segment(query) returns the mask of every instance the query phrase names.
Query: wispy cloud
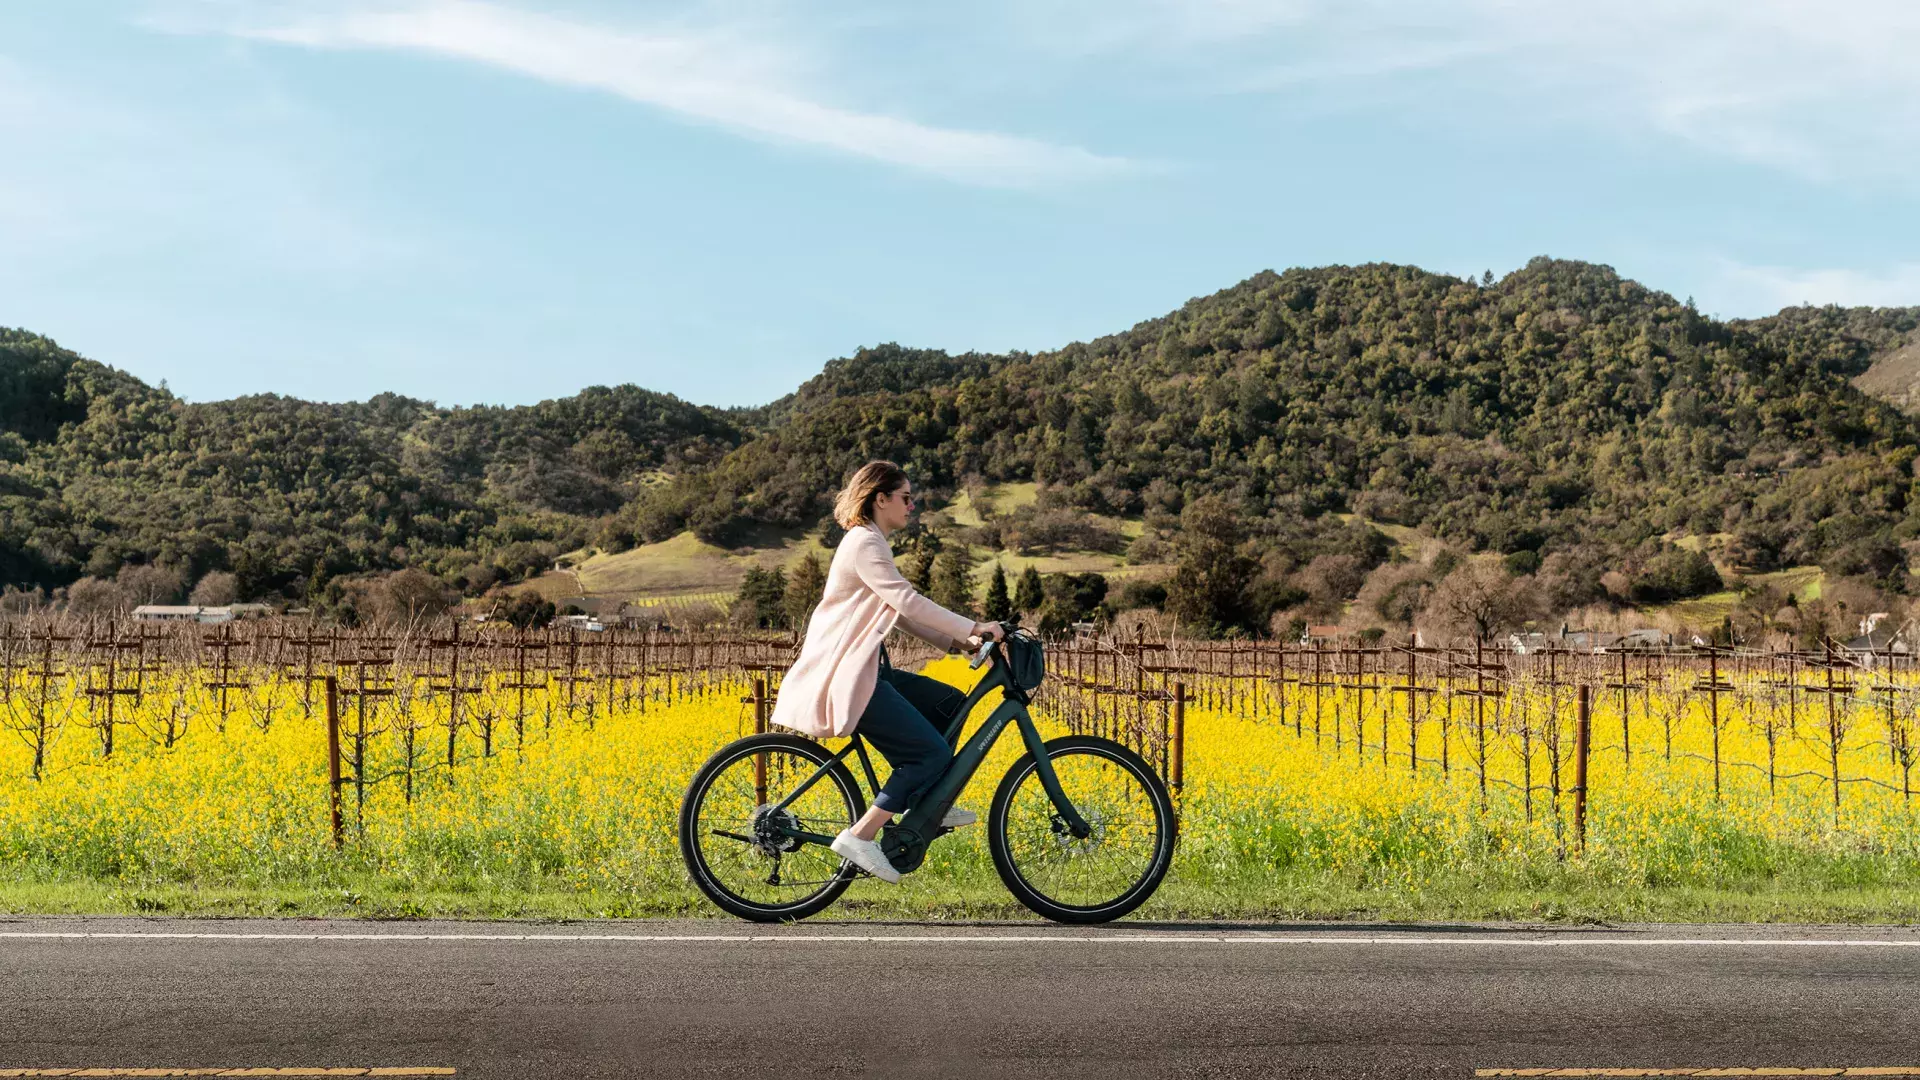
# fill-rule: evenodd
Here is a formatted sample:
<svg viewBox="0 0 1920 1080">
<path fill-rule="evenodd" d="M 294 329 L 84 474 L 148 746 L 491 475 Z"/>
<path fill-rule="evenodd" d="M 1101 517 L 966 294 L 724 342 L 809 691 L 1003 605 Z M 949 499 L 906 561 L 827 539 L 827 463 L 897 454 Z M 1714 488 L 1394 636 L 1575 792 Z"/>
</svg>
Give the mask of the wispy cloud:
<svg viewBox="0 0 1920 1080">
<path fill-rule="evenodd" d="M 557 84 L 599 90 L 766 141 L 815 146 L 980 185 L 1022 187 L 1077 180 L 1126 169 L 1126 160 L 1017 135 L 943 127 L 824 103 L 818 95 L 798 86 L 782 47 L 724 30 L 645 30 L 613 27 L 474 0 L 430 0 L 401 8 L 332 10 L 276 22 L 229 25 L 224 31 L 240 37 L 322 49 L 384 49 L 420 51 L 486 64 Z"/>
<path fill-rule="evenodd" d="M 1901 263 L 1876 271 L 1843 268 L 1801 269 L 1722 260 L 1718 268 L 1719 285 L 1714 293 L 1736 303 L 1741 311 L 1768 312 L 1801 304 L 1886 307 L 1920 306 L 1920 263 Z"/>
<path fill-rule="evenodd" d="M 1920 63 L 1920 5 L 1906 0 L 1456 0 L 1024 0 L 1010 19 L 1064 55 L 1082 55 L 1089 46 L 1167 67 L 1185 65 L 1215 87 L 1240 91 L 1299 90 L 1317 83 L 1368 107 L 1395 93 L 1408 106 L 1441 99 L 1472 113 L 1498 101 L 1500 114 L 1553 123 L 1576 122 L 1634 137 L 1650 134 L 1823 181 L 1869 178 L 1908 183 L 1920 157 Z M 1429 74 L 1445 74 L 1458 95 L 1435 99 Z M 1072 28 L 1085 21 L 1098 27 L 1080 35 Z"/>
</svg>

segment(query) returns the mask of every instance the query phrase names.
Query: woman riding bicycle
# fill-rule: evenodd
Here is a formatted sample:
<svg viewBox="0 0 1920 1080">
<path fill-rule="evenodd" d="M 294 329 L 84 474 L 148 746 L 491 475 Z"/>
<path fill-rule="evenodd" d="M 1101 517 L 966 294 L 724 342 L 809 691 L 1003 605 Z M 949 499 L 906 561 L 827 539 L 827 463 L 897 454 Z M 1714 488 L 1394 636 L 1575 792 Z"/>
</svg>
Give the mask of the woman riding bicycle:
<svg viewBox="0 0 1920 1080">
<path fill-rule="evenodd" d="M 847 532 L 836 548 L 821 600 L 809 618 L 800 654 L 781 683 L 770 722 L 817 737 L 846 736 L 858 728 L 865 741 L 878 749 L 894 770 L 862 817 L 835 837 L 830 850 L 882 880 L 896 884 L 901 878 L 875 839 L 881 828 L 910 806 L 944 772 L 954 753 L 944 734 L 966 694 L 932 678 L 892 668 L 883 640 L 896 625 L 948 651 L 1005 634 L 999 623 L 981 622 L 949 610 L 918 593 L 895 566 L 888 535 L 906 525 L 914 505 L 910 482 L 902 469 L 891 461 L 875 460 L 858 469 L 836 499 L 834 517 Z M 957 828 L 978 820 L 972 812 L 954 806 L 940 824 Z"/>
</svg>

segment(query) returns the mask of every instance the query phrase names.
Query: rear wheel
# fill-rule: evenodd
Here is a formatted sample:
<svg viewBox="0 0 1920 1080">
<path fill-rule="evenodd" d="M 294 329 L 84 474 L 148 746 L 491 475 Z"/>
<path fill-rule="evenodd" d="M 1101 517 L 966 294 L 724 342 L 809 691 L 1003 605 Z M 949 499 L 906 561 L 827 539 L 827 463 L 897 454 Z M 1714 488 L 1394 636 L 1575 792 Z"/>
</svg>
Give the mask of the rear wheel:
<svg viewBox="0 0 1920 1080">
<path fill-rule="evenodd" d="M 1171 798 L 1159 776 L 1135 752 L 1116 742 L 1089 736 L 1072 736 L 1049 741 L 1044 748 L 1069 802 L 1092 829 L 1088 837 L 1075 838 L 1042 786 L 1036 757 L 1030 752 L 1017 761 L 1000 783 L 990 811 L 988 840 L 994 864 L 1004 884 L 1024 905 L 1044 917 L 1066 923 L 1098 923 L 1115 919 L 1133 910 L 1155 892 L 1170 867 L 1178 828 Z"/>
<path fill-rule="evenodd" d="M 864 800 L 850 770 L 817 743 L 792 735 L 773 733 L 742 738 L 716 752 L 693 777 L 683 800 L 679 823 L 681 853 L 695 885 L 725 912 L 760 923 L 807 918 L 833 903 L 855 878 L 855 868 L 825 846 L 783 835 L 782 829 L 797 829 L 831 837 L 852 824 L 864 810 Z M 828 772 L 789 805 L 777 811 L 772 808 L 823 765 L 831 762 Z"/>
</svg>

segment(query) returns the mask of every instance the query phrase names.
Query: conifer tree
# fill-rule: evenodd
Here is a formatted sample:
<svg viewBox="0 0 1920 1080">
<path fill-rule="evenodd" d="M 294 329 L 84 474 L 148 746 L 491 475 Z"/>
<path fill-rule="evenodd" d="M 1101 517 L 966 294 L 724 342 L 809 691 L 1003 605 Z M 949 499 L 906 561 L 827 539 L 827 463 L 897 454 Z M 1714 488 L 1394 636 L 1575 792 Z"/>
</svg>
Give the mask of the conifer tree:
<svg viewBox="0 0 1920 1080">
<path fill-rule="evenodd" d="M 811 614 L 822 598 L 827 572 L 816 555 L 809 553 L 796 562 L 788 578 L 783 607 L 790 627 L 804 632 Z"/>
<path fill-rule="evenodd" d="M 989 582 L 984 607 L 984 616 L 987 621 L 1001 621 L 1010 619 L 1014 614 L 1014 606 L 1008 590 L 1007 579 L 1002 564 L 996 561 Z"/>
<path fill-rule="evenodd" d="M 1040 575 L 1034 567 L 1030 565 L 1022 571 L 1013 599 L 1014 607 L 1020 612 L 1029 613 L 1038 609 L 1046 601 Z"/>
<path fill-rule="evenodd" d="M 956 612 L 975 617 L 974 588 L 971 576 L 972 557 L 963 543 L 947 547 L 936 559 L 930 595 L 936 602 Z"/>
</svg>

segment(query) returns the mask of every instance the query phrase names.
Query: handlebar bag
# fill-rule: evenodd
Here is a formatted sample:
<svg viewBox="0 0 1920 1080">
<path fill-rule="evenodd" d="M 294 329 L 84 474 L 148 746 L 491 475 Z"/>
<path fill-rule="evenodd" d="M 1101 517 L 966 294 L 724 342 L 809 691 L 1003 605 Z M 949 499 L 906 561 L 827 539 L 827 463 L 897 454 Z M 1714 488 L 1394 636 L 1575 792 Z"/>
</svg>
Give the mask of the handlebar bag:
<svg viewBox="0 0 1920 1080">
<path fill-rule="evenodd" d="M 1023 691 L 1031 691 L 1038 687 L 1043 680 L 1045 672 L 1044 654 L 1040 639 L 1027 628 L 1021 627 L 1015 629 L 1003 639 L 1002 648 L 1008 667 L 1008 675 L 1011 681 Z"/>
</svg>

